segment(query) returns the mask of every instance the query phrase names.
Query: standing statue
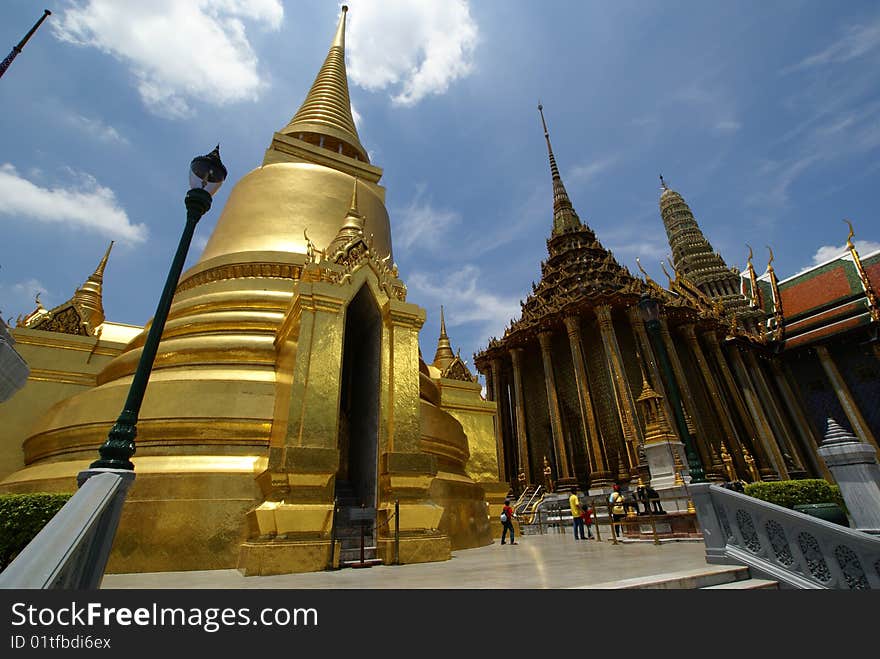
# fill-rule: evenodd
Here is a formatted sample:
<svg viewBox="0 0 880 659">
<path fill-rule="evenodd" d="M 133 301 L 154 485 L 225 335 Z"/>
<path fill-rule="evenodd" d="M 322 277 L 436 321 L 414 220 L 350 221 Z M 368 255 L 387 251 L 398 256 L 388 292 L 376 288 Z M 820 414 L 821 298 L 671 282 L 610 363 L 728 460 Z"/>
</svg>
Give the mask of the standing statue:
<svg viewBox="0 0 880 659">
<path fill-rule="evenodd" d="M 732 458 L 728 451 L 724 442 L 722 440 L 721 447 L 721 458 L 724 466 L 724 470 L 727 477 L 728 482 L 733 482 L 737 480 Z"/>
<path fill-rule="evenodd" d="M 752 457 L 747 448 L 743 447 L 743 458 L 747 465 L 752 482 L 757 482 L 761 480 L 756 465 L 754 458 Z"/>
<path fill-rule="evenodd" d="M 552 478 L 552 468 L 550 464 L 546 455 L 545 455 L 543 459 L 543 465 L 544 487 L 546 492 L 554 492 L 554 484 Z"/>
</svg>

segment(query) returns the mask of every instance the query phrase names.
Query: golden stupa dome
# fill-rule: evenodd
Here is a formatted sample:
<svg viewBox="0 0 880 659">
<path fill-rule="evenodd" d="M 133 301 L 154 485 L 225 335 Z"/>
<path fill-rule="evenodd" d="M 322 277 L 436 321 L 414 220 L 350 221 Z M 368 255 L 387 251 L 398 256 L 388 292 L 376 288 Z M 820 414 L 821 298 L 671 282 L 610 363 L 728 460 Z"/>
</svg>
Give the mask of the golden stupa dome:
<svg viewBox="0 0 880 659">
<path fill-rule="evenodd" d="M 355 179 L 353 175 L 320 164 L 301 162 L 278 162 L 257 168 L 242 178 L 233 189 L 196 267 L 218 258 L 244 253 L 269 252 L 307 253 L 306 235 L 318 250 L 323 250 L 333 241 L 345 221 L 349 198 Z M 392 252 L 389 216 L 383 202 L 384 188 L 360 178 L 359 209 L 365 220 L 364 234 L 373 237 L 373 249 L 381 256 Z"/>
</svg>

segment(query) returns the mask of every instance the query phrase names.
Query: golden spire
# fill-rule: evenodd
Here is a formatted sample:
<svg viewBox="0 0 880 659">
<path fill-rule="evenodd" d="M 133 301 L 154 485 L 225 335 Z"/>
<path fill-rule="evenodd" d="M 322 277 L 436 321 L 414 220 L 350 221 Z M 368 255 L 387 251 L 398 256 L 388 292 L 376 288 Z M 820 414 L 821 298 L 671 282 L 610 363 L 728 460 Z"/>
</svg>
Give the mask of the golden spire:
<svg viewBox="0 0 880 659">
<path fill-rule="evenodd" d="M 553 208 L 554 214 L 552 236 L 558 235 L 567 231 L 580 228 L 582 225 L 579 218 L 572 205 L 562 181 L 551 145 L 549 134 L 543 113 L 543 106 L 540 102 L 538 106 L 548 150 L 553 186 Z"/>
<path fill-rule="evenodd" d="M 358 210 L 357 193 L 359 179 L 355 176 L 351 200 L 344 222 L 336 236 L 324 252 L 331 261 L 336 261 L 340 253 L 346 252 L 349 247 L 359 240 L 366 242 L 364 234 L 365 218 Z"/>
<path fill-rule="evenodd" d="M 106 251 L 92 275 L 88 277 L 87 281 L 75 292 L 71 300 L 77 308 L 82 318 L 83 322 L 87 324 L 92 331 L 105 320 L 102 299 L 102 286 L 104 272 L 113 246 L 115 241 L 111 241 Z"/>
<path fill-rule="evenodd" d="M 368 155 L 360 142 L 352 115 L 345 63 L 345 21 L 348 7 L 343 5 L 336 33 L 327 56 L 303 104 L 287 126 L 279 132 L 369 163 Z"/>
<path fill-rule="evenodd" d="M 454 361 L 455 355 L 452 350 L 450 341 L 446 331 L 444 310 L 441 304 L 440 317 L 440 335 L 438 341 L 438 345 L 433 362 L 433 366 L 437 368 L 442 372 Z"/>
</svg>

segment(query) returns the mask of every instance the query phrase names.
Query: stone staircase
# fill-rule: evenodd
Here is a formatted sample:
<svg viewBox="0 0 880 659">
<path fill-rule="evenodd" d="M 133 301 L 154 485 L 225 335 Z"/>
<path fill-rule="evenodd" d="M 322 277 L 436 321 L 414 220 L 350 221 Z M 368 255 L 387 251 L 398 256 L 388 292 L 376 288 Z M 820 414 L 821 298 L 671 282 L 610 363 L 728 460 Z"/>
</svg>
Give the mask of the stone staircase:
<svg viewBox="0 0 880 659">
<path fill-rule="evenodd" d="M 592 589 L 717 589 L 730 590 L 779 589 L 779 582 L 771 580 L 752 578 L 748 566 L 709 566 L 688 570 L 607 582 L 585 587 Z"/>
<path fill-rule="evenodd" d="M 336 488 L 337 510 L 335 524 L 335 539 L 340 542 L 340 567 L 351 567 L 358 568 L 381 564 L 382 560 L 377 557 L 377 549 L 375 541 L 375 509 L 362 507 L 350 483 L 343 481 L 336 481 Z M 361 547 L 363 541 L 363 557 Z"/>
</svg>

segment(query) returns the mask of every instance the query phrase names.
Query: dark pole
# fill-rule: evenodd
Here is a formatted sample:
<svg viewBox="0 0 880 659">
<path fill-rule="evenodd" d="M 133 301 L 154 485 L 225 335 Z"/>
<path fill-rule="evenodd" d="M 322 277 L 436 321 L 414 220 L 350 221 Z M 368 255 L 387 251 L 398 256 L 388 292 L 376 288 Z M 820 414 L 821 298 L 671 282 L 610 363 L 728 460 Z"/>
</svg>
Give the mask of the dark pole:
<svg viewBox="0 0 880 659">
<path fill-rule="evenodd" d="M 161 296 L 123 409 L 104 444 L 99 449 L 100 459 L 91 464 L 90 468 L 104 468 L 130 470 L 135 468 L 129 459 L 134 455 L 138 416 L 166 320 L 196 226 L 201 217 L 209 210 L 212 200 L 211 194 L 204 189 L 194 188 L 186 193 L 187 221 Z"/>
<path fill-rule="evenodd" d="M 667 390 L 678 430 L 683 441 L 692 483 L 705 482 L 704 470 L 699 457 L 694 447 L 683 411 L 680 393 L 660 331 L 660 320 L 655 317 L 648 317 L 644 322 L 667 385 Z M 649 301 L 643 297 L 643 302 Z"/>
<path fill-rule="evenodd" d="M 40 26 L 45 19 L 51 14 L 51 10 L 45 9 L 43 15 L 34 25 L 21 41 L 15 46 L 13 48 L 9 55 L 0 64 L 0 78 L 5 73 L 17 55 L 21 52 L 28 41 Z"/>
</svg>

